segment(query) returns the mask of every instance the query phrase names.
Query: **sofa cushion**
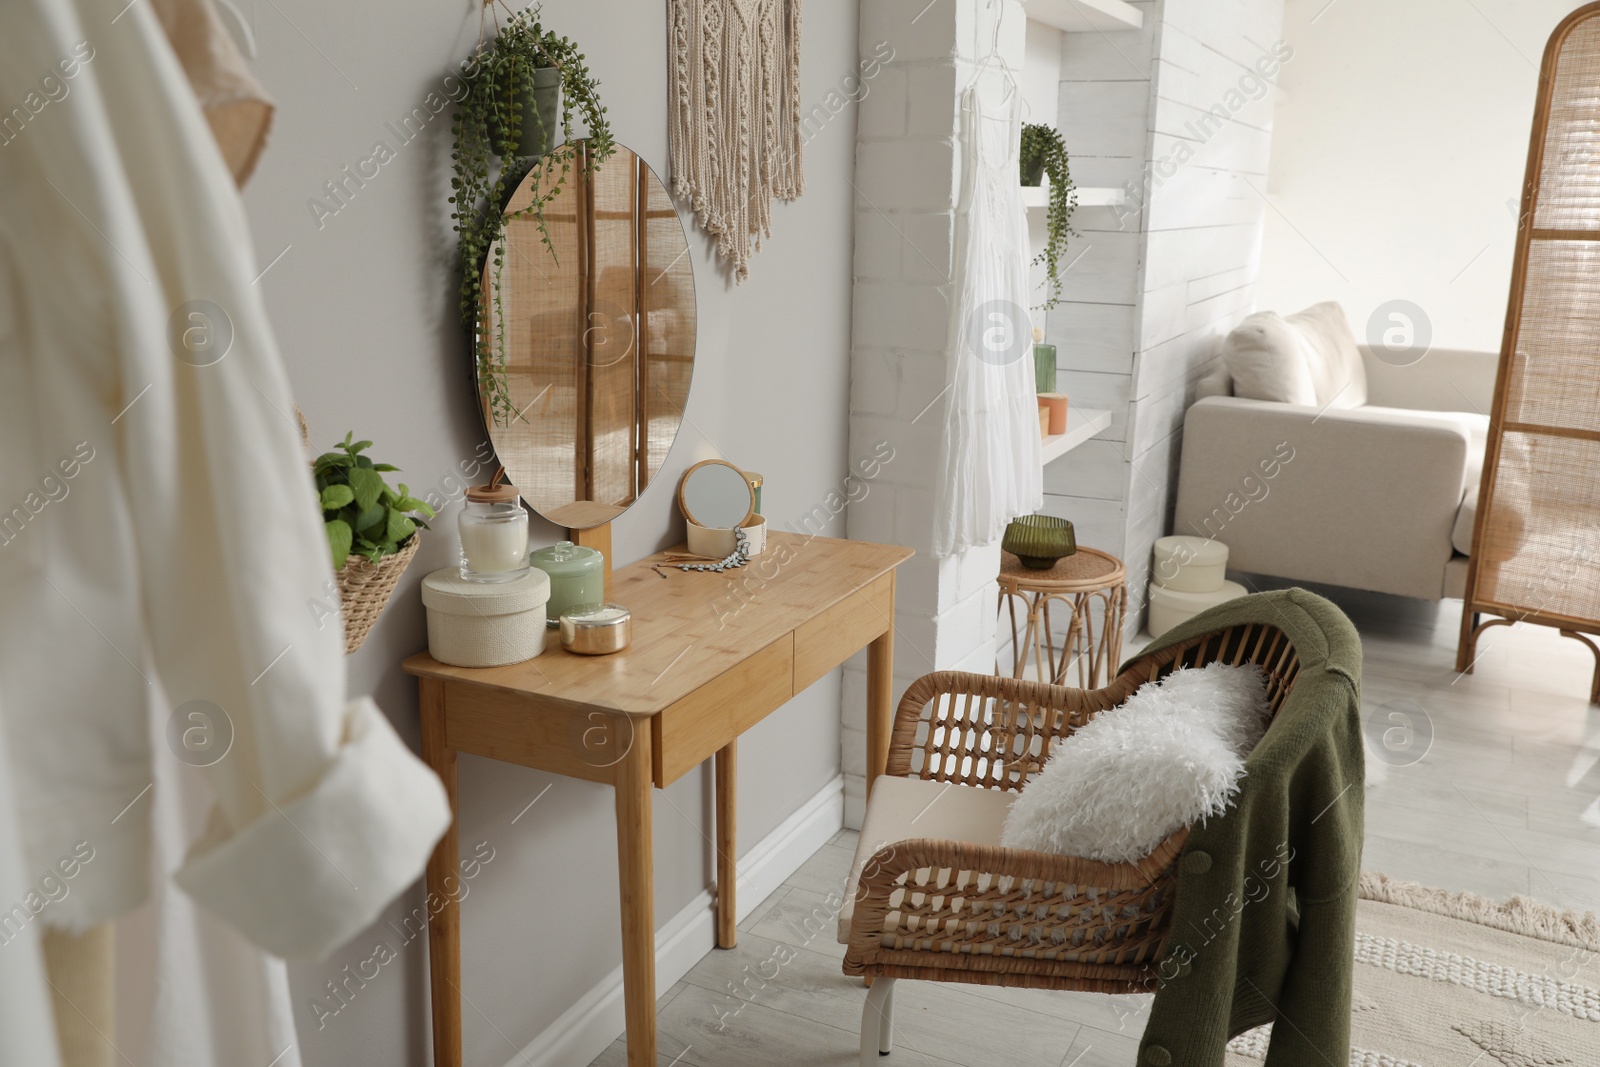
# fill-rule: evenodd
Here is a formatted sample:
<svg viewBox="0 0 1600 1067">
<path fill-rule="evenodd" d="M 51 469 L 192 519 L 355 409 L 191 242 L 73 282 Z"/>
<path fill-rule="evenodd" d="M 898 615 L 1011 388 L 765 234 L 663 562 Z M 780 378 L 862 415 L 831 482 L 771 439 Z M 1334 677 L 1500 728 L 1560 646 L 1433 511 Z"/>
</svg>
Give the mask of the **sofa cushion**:
<svg viewBox="0 0 1600 1067">
<path fill-rule="evenodd" d="M 884 775 L 875 781 L 847 882 L 844 901 L 838 916 L 837 935 L 840 944 L 847 943 L 862 871 L 879 849 L 902 841 L 927 838 L 990 846 L 999 845 L 1002 829 L 1017 793 L 950 783 Z"/>
<path fill-rule="evenodd" d="M 1319 407 L 1355 408 L 1367 404 L 1368 389 L 1365 365 L 1344 309 L 1336 302 L 1329 301 L 1317 304 L 1287 317 L 1285 321 L 1300 332 L 1306 343 L 1306 356 Z"/>
<path fill-rule="evenodd" d="M 1498 504 L 1492 516 L 1487 557 L 1489 562 L 1506 562 L 1518 553 L 1526 540 L 1527 526 L 1525 511 L 1529 506 L 1532 466 L 1528 451 L 1514 438 L 1505 438 L 1503 442 L 1495 496 Z M 1465 555 L 1471 555 L 1480 489 L 1480 477 L 1484 454 L 1480 447 L 1476 463 L 1470 472 L 1471 480 L 1457 515 L 1451 538 L 1453 549 Z M 1487 416 L 1483 417 L 1486 434 Z"/>
<path fill-rule="evenodd" d="M 1257 312 L 1247 317 L 1224 339 L 1221 355 L 1233 382 L 1234 395 L 1244 398 L 1304 406 L 1352 408 L 1365 405 L 1368 395 L 1365 365 L 1341 305 L 1327 301 L 1286 317 L 1274 312 Z"/>
<path fill-rule="evenodd" d="M 1258 312 L 1247 317 L 1225 338 L 1222 348 L 1223 360 L 1232 379 L 1234 395 L 1243 398 L 1305 406 L 1316 406 L 1315 387 L 1303 349 L 1304 343 L 1298 332 L 1275 312 Z"/>
</svg>

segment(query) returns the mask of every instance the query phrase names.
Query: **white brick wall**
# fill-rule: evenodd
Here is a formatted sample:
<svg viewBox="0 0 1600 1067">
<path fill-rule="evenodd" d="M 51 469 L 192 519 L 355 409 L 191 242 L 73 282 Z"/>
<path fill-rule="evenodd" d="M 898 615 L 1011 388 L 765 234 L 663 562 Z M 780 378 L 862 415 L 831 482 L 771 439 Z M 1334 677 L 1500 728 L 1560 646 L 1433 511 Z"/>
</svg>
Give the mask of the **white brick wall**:
<svg viewBox="0 0 1600 1067">
<path fill-rule="evenodd" d="M 860 42 L 863 58 L 884 41 L 895 53 L 860 108 L 856 165 L 857 209 L 851 384 L 851 455 L 869 454 L 878 441 L 889 441 L 896 453 L 864 497 L 850 505 L 846 519 L 849 537 L 903 543 L 919 553 L 897 575 L 895 698 L 919 675 L 935 669 L 993 669 L 996 548 L 975 549 L 955 559 L 934 560 L 930 549 L 945 407 L 939 399 L 948 376 L 951 285 L 960 177 L 958 148 L 959 95 L 994 40 L 994 12 L 1002 11 L 999 60 L 1019 71 L 1023 57 L 1025 16 L 1018 0 L 1006 0 L 992 10 L 985 0 L 861 0 Z M 860 826 L 865 764 L 865 659 L 858 657 L 843 670 L 843 749 L 847 825 Z M 991 64 L 984 78 L 1003 81 L 1003 71 Z"/>
<path fill-rule="evenodd" d="M 1130 202 L 1126 208 L 1079 210 L 1074 222 L 1081 235 L 1068 244 L 1068 261 L 1083 253 L 1064 281 L 1065 302 L 1048 315 L 1047 338 L 1058 347 L 1058 385 L 1077 405 L 1112 409 L 1114 423 L 1103 435 L 1046 470 L 1046 511 L 1073 519 L 1079 542 L 1122 556 L 1129 572 L 1129 634 L 1141 626 L 1152 542 L 1166 531 L 1175 490 L 1182 421 L 1197 379 L 1210 367 L 1215 339 L 1252 308 L 1266 203 L 1250 186 L 1264 191 L 1272 112 L 1271 95 L 1249 102 L 1202 140 L 1195 126 L 1278 37 L 1284 0 L 1238 0 L 1221 6 L 1201 0 L 1133 0 L 1146 16 L 1142 30 L 1063 35 L 1057 123 L 1070 152 L 1074 177 L 1080 186 L 1129 184 Z M 1144 176 L 1181 149 L 1189 158 L 1147 186 Z"/>
</svg>

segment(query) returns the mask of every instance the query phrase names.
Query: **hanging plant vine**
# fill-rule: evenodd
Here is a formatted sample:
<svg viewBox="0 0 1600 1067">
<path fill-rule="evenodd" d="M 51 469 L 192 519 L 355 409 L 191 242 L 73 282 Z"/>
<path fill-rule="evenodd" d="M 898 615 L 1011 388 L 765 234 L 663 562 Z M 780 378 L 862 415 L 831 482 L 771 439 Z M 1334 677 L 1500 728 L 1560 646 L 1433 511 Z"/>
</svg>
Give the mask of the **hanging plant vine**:
<svg viewBox="0 0 1600 1067">
<path fill-rule="evenodd" d="M 538 5 L 499 19 L 503 0 L 485 0 L 484 11 L 493 14 L 497 32 L 486 44 L 482 38 L 472 57 L 462 64 L 463 91 L 453 118 L 452 218 L 458 239 L 461 320 L 472 338 L 478 382 L 496 426 L 521 416 L 512 401 L 506 369 L 505 316 L 500 283 L 505 258 L 504 233 L 507 220 L 535 217 L 543 243 L 554 259 L 555 251 L 544 217 L 546 205 L 560 194 L 583 147 L 574 137 L 574 118 L 587 127 L 587 175 L 592 175 L 616 148 L 595 81 L 575 43 L 541 27 Z M 561 97 L 559 130 L 546 130 L 535 106 L 535 71 L 557 68 Z M 547 149 L 543 161 L 519 154 L 524 115 L 531 116 Z M 533 174 L 531 203 L 507 215 L 504 208 L 509 192 L 529 173 Z M 493 299 L 486 307 L 482 277 L 487 265 L 492 265 Z"/>
<path fill-rule="evenodd" d="M 1062 287 L 1060 264 L 1069 237 L 1079 236 L 1071 227 L 1071 219 L 1077 203 L 1076 189 L 1071 177 L 1067 151 L 1059 132 L 1043 124 L 1023 124 L 1019 156 L 1021 176 L 1025 185 L 1030 171 L 1037 174 L 1040 168 L 1049 179 L 1049 193 L 1046 217 L 1047 241 L 1044 249 L 1032 262 L 1046 267 L 1045 300 L 1035 309 L 1050 310 L 1060 302 Z"/>
</svg>

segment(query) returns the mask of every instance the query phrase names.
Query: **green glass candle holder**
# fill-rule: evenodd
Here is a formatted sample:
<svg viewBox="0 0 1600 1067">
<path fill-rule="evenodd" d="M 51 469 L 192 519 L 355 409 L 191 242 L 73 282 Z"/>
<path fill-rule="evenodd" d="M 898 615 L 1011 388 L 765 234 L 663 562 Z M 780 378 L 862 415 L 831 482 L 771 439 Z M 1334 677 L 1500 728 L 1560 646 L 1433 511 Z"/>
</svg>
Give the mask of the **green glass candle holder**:
<svg viewBox="0 0 1600 1067">
<path fill-rule="evenodd" d="M 1053 516 L 1036 514 L 1021 517 L 1010 522 L 1002 540 L 1002 549 L 1016 556 L 1026 569 L 1047 570 L 1053 567 L 1061 558 L 1075 554 L 1077 550 L 1073 526 L 1070 521 Z"/>
<path fill-rule="evenodd" d="M 1050 344 L 1034 343 L 1033 349 L 1036 377 L 1036 392 L 1040 394 L 1055 393 L 1057 376 L 1056 346 Z"/>
</svg>

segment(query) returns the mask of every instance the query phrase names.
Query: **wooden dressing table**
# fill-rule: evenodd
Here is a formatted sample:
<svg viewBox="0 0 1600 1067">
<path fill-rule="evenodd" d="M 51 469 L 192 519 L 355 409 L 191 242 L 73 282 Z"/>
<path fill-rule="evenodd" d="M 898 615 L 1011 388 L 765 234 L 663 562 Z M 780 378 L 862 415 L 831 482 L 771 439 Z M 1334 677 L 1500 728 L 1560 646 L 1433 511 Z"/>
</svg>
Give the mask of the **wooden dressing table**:
<svg viewBox="0 0 1600 1067">
<path fill-rule="evenodd" d="M 731 948 L 735 940 L 735 766 L 737 737 L 865 646 L 868 650 L 868 785 L 885 767 L 891 721 L 895 568 L 914 553 L 907 548 L 773 531 L 765 552 L 741 569 L 718 573 L 657 572 L 657 555 L 613 571 L 606 595 L 633 610 L 632 647 L 612 656 L 584 657 L 562 651 L 552 632 L 544 654 L 523 664 L 477 669 L 446 666 L 422 652 L 405 660 L 405 670 L 419 678 L 423 755 L 445 783 L 453 811 L 457 808 L 456 753 L 463 752 L 615 786 L 628 1067 L 657 1067 L 651 787 L 664 787 L 714 755 L 717 869 L 717 945 Z M 458 829 L 453 821 L 427 867 L 428 894 L 446 903 L 428 925 L 435 1067 L 461 1067 L 460 904 L 445 882 L 458 871 Z"/>
</svg>

